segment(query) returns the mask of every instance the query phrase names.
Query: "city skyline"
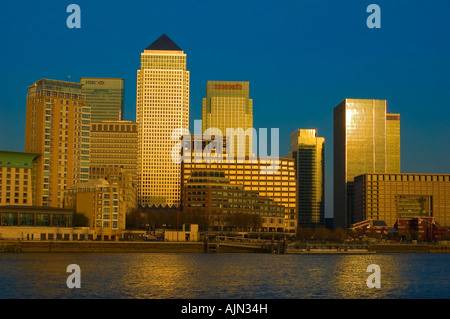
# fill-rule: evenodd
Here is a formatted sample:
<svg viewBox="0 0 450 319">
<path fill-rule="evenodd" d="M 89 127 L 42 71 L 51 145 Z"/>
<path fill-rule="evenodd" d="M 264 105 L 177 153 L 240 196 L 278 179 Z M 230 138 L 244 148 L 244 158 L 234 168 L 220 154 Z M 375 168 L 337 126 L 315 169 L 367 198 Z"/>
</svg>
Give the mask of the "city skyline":
<svg viewBox="0 0 450 319">
<path fill-rule="evenodd" d="M 137 24 L 115 33 L 127 48 L 105 58 L 91 58 L 97 65 L 86 63 L 86 57 L 78 61 L 75 57 L 87 52 L 87 46 L 81 45 L 57 59 L 47 50 L 36 54 L 42 64 L 25 71 L 15 65 L 25 50 L 17 40 L 36 19 L 31 12 L 37 9 L 32 4 L 22 10 L 15 9 L 16 4 L 6 3 L 11 12 L 29 12 L 28 19 L 13 32 L 7 31 L 6 43 L 15 50 L 1 52 L 4 61 L 10 61 L 9 65 L 4 65 L 1 108 L 3 115 L 1 124 L 2 136 L 14 135 L 7 139 L 2 138 L 0 148 L 5 150 L 24 151 L 24 122 L 26 86 L 42 78 L 63 80 L 70 75 L 73 82 L 84 76 L 115 77 L 125 78 L 125 120 L 134 120 L 135 77 L 139 56 L 145 45 L 163 33 L 167 33 L 189 56 L 188 69 L 192 72 L 191 97 L 191 122 L 201 118 L 201 101 L 204 96 L 204 86 L 208 80 L 224 80 L 249 81 L 252 89 L 250 94 L 254 100 L 254 127 L 280 127 L 280 157 L 289 152 L 289 133 L 298 128 L 316 127 L 328 141 L 332 141 L 332 113 L 334 106 L 345 98 L 387 99 L 388 109 L 402 114 L 402 172 L 417 172 L 448 173 L 449 151 L 445 144 L 450 132 L 447 124 L 450 110 L 445 105 L 444 92 L 449 83 L 445 76 L 450 68 L 448 60 L 449 44 L 441 42 L 445 31 L 440 29 L 448 3 L 436 1 L 421 10 L 417 25 L 408 18 L 419 14 L 410 6 L 379 1 L 382 10 L 383 24 L 380 30 L 369 30 L 365 25 L 367 3 L 359 4 L 355 1 L 343 6 L 330 2 L 326 5 L 283 3 L 269 16 L 267 3 L 261 2 L 259 7 L 253 8 L 248 4 L 242 4 L 241 11 L 230 16 L 237 21 L 246 12 L 255 12 L 250 21 L 271 17 L 273 23 L 265 28 L 260 21 L 250 28 L 252 38 L 229 30 L 239 30 L 240 24 L 222 30 L 219 23 L 211 23 L 212 27 L 202 33 L 196 24 L 187 27 L 197 31 L 191 36 L 188 29 L 182 31 L 159 20 L 152 33 L 143 32 L 126 40 L 127 34 Z M 100 14 L 101 4 L 79 3 L 83 11 L 83 24 L 81 30 L 70 30 L 65 26 L 64 5 L 50 5 L 44 9 L 50 17 L 61 15 L 60 20 L 52 19 L 38 24 L 39 28 L 56 28 L 49 36 L 65 35 L 60 44 L 64 47 L 78 41 L 92 45 L 99 31 L 92 31 L 97 24 L 93 12 Z M 328 143 L 326 152 L 327 214 L 330 218 L 332 171 L 332 143 Z M 357 44 L 354 51 L 343 54 L 325 54 L 325 47 L 336 45 L 336 50 L 353 43 Z M 230 12 L 223 4 L 209 4 L 206 9 L 191 4 L 196 15 L 208 9 L 217 12 L 221 9 Z M 295 53 L 301 54 L 286 67 L 277 52 L 281 44 L 286 45 L 285 55 L 292 59 Z M 92 49 L 110 48 L 110 36 L 95 43 Z M 6 24 L 14 25 L 13 14 L 0 22 L 2 30 L 11 30 Z M 183 4 L 173 13 L 163 11 L 173 17 L 187 14 Z M 284 80 L 294 71 L 303 71 L 295 81 Z M 198 41 L 198 34 L 215 34 L 204 43 Z M 130 7 L 122 9 L 124 15 L 135 10 L 135 3 L 131 2 Z M 314 17 L 328 20 L 324 25 L 314 24 Z M 283 14 L 289 17 L 298 16 L 296 20 L 281 21 Z M 266 77 L 262 76 L 258 67 L 264 62 Z M 349 32 L 342 44 L 337 43 L 344 32 Z M 114 13 L 122 10 L 110 10 L 111 19 L 119 17 Z M 283 34 L 273 45 L 268 45 L 278 34 Z M 307 34 L 313 29 L 319 36 L 313 38 Z M 419 23 L 432 15 L 433 21 Z M 436 112 L 423 112 L 433 106 Z M 230 44 L 238 45 L 241 50 L 234 49 Z M 117 3 L 111 2 L 111 7 L 117 8 Z M 381 49 L 375 49 L 377 44 L 383 44 Z M 287 112 L 275 112 L 284 107 Z M 206 20 L 212 22 L 214 14 Z M 339 19 L 341 23 L 331 27 Z"/>
</svg>

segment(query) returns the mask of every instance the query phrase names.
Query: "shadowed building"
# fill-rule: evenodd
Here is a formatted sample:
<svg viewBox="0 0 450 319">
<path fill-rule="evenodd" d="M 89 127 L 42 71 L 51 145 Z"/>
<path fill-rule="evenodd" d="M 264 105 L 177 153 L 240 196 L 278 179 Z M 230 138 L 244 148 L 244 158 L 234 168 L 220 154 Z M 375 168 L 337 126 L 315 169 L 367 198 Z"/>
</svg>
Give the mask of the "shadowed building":
<svg viewBox="0 0 450 319">
<path fill-rule="evenodd" d="M 294 159 L 297 173 L 297 210 L 298 216 L 297 221 L 299 227 L 306 227 L 310 228 L 320 226 L 324 226 L 325 200 L 324 192 L 325 168 L 325 138 L 317 136 L 317 129 L 298 129 L 291 134 L 291 150 L 287 157 Z"/>
</svg>

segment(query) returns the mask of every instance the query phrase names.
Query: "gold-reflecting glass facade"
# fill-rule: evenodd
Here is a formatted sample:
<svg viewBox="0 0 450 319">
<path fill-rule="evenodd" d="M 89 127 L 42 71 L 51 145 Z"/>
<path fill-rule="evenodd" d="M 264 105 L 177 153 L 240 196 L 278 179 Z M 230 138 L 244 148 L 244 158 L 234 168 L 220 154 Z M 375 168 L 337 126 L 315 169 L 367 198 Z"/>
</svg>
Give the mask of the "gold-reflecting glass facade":
<svg viewBox="0 0 450 319">
<path fill-rule="evenodd" d="M 218 128 L 223 136 L 230 137 L 229 142 L 235 156 L 250 154 L 253 152 L 253 100 L 249 98 L 249 82 L 217 81 L 208 81 L 206 87 L 206 96 L 202 102 L 202 126 L 203 134 L 207 129 Z M 233 135 L 229 136 L 226 131 L 231 132 L 230 129 L 233 130 Z"/>
<path fill-rule="evenodd" d="M 297 175 L 297 206 L 298 216 L 297 221 L 299 227 L 315 227 L 324 225 L 325 201 L 325 190 L 324 186 L 325 174 L 325 138 L 317 136 L 317 129 L 298 129 L 291 134 L 290 139 L 291 150 L 287 157 L 294 159 Z"/>
<path fill-rule="evenodd" d="M 400 131 L 400 114 L 396 114 L 388 113 L 386 116 L 386 139 L 387 143 L 386 145 L 387 167 L 387 172 L 401 172 L 401 162 Z"/>
<path fill-rule="evenodd" d="M 180 177 L 180 164 L 172 160 L 172 149 L 178 141 L 172 139 L 172 133 L 178 129 L 189 129 L 189 73 L 186 69 L 186 54 L 180 49 L 174 49 L 164 50 L 164 45 L 156 49 L 146 49 L 141 55 L 141 66 L 137 73 L 137 87 L 136 118 L 138 126 L 138 204 L 143 206 L 148 205 L 176 206 L 180 205 L 181 186 Z"/>
<path fill-rule="evenodd" d="M 368 173 L 359 176 L 355 178 L 355 194 L 354 198 L 355 216 L 357 221 L 369 219 L 385 221 L 389 227 L 393 227 L 399 218 L 434 217 L 439 224 L 444 227 L 450 226 L 450 175 L 446 174 L 412 174 L 404 173 L 398 174 Z"/>
<path fill-rule="evenodd" d="M 391 173 L 400 173 L 400 149 L 399 114 L 397 120 L 387 120 L 386 108 L 387 100 L 365 99 L 346 99 L 334 108 L 334 219 L 335 227 L 346 228 L 354 222 L 353 209 L 353 197 L 354 187 L 353 183 L 355 176 L 370 172 Z M 388 154 L 393 154 L 390 158 Z"/>
</svg>

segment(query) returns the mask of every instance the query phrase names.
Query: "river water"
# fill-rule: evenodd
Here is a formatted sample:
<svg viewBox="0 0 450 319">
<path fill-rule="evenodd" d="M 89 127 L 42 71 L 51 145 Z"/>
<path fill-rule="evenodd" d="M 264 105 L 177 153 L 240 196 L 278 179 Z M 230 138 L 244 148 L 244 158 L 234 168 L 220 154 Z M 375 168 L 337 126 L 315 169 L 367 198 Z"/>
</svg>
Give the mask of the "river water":
<svg viewBox="0 0 450 319">
<path fill-rule="evenodd" d="M 175 299 L 323 299 L 371 299 L 375 298 L 390 299 L 446 299 L 450 298 L 450 254 L 406 254 L 340 255 L 285 255 L 233 253 L 206 254 L 198 253 L 107 253 L 103 254 L 91 253 L 2 253 L 0 257 L 0 299 Z M 72 274 L 66 271 L 69 264 L 77 264 L 80 268 L 80 288 L 68 289 L 67 278 Z M 373 263 L 380 267 L 380 288 L 368 288 L 366 281 L 371 274 L 365 270 Z"/>
</svg>

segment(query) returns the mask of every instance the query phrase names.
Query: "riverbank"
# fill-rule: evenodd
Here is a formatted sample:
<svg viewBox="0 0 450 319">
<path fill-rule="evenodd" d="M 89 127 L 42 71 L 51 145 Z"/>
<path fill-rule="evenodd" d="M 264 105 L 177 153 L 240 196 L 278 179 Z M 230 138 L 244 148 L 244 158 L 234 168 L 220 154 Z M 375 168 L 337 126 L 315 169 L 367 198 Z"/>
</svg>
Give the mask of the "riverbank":
<svg viewBox="0 0 450 319">
<path fill-rule="evenodd" d="M 11 240 L 0 240 L 0 252 L 33 253 L 45 252 L 66 253 L 68 252 L 73 253 L 261 253 L 284 254 L 364 254 L 387 253 L 450 253 L 450 245 L 432 244 L 371 244 L 364 248 L 358 247 L 304 248 L 295 249 L 282 247 L 279 242 L 272 245 L 267 244 L 231 243 L 217 243 L 211 242 L 207 244 L 200 242 L 163 242 L 107 241 L 33 241 Z"/>
</svg>

